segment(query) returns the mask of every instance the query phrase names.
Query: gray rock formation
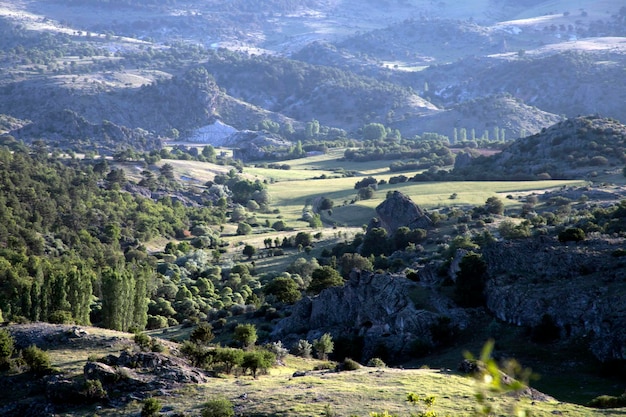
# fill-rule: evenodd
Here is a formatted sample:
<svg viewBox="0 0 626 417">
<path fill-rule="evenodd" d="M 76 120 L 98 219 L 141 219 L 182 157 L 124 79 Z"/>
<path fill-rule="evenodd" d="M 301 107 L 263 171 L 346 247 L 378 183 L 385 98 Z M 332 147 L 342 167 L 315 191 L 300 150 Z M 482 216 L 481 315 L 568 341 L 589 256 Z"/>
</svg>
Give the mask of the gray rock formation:
<svg viewBox="0 0 626 417">
<path fill-rule="evenodd" d="M 268 132 L 250 131 L 246 130 L 232 134 L 225 140 L 228 146 L 235 148 L 233 152 L 233 157 L 245 161 L 249 161 L 258 160 L 271 157 L 275 158 L 285 156 L 290 150 L 293 144 L 279 136 Z"/>
<path fill-rule="evenodd" d="M 540 240 L 520 240 L 492 246 L 485 248 L 483 255 L 488 264 L 489 279 L 486 290 L 487 306 L 498 319 L 520 326 L 534 327 L 540 324 L 544 315 L 549 315 L 560 330 L 560 337 L 583 340 L 588 344 L 591 351 L 599 360 L 626 359 L 626 299 L 622 295 L 626 289 L 626 258 L 612 256 L 613 251 L 623 246 L 623 240 L 615 241 L 590 240 L 577 244 L 564 245 L 553 239 L 545 238 Z"/>
<path fill-rule="evenodd" d="M 432 226 L 432 221 L 425 212 L 406 195 L 398 191 L 393 191 L 381 204 L 376 207 L 377 221 L 370 222 L 370 227 L 383 227 L 389 234 L 393 234 L 399 227 L 405 226 L 414 229 L 418 228 L 427 229 Z"/>
<path fill-rule="evenodd" d="M 273 339 L 282 340 L 287 347 L 301 339 L 312 340 L 327 332 L 331 333 L 335 338 L 341 336 L 361 336 L 364 341 L 363 358 L 368 358 L 379 345 L 399 355 L 408 353 L 411 342 L 419 339 L 427 342 L 431 341 L 430 328 L 440 315 L 435 312 L 418 308 L 411 299 L 410 294 L 417 291 L 429 291 L 429 289 L 409 280 L 403 275 L 378 274 L 353 271 L 345 286 L 325 289 L 316 297 L 303 299 L 293 306 L 292 314 L 279 322 L 272 333 Z"/>
</svg>

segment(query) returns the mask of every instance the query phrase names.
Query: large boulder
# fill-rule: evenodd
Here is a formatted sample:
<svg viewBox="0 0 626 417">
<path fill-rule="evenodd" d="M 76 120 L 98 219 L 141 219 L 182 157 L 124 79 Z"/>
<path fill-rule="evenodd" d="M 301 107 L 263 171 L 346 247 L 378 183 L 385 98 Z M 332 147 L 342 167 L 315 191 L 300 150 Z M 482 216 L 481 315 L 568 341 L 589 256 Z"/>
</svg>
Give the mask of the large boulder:
<svg viewBox="0 0 626 417">
<path fill-rule="evenodd" d="M 426 229 L 430 228 L 433 224 L 427 213 L 423 210 L 406 195 L 398 191 L 392 191 L 381 204 L 376 207 L 376 212 L 377 218 L 370 223 L 370 227 L 383 227 L 389 234 L 393 234 L 399 227 L 403 227 Z"/>
</svg>

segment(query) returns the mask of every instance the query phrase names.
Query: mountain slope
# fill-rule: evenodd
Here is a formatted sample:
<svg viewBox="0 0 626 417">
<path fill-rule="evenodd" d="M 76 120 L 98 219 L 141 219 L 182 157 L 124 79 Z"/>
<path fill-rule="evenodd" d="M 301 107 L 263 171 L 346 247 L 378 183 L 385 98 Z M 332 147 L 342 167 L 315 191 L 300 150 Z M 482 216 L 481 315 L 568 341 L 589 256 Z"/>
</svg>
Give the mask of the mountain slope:
<svg viewBox="0 0 626 417">
<path fill-rule="evenodd" d="M 472 140 L 472 129 L 476 138 L 480 138 L 486 136 L 492 139 L 509 140 L 522 136 L 539 132 L 542 128 L 550 126 L 560 121 L 561 117 L 527 105 L 520 100 L 506 94 L 500 94 L 476 99 L 455 106 L 447 110 L 416 117 L 412 117 L 393 122 L 391 126 L 398 129 L 406 135 L 416 134 L 420 135 L 425 132 L 436 132 L 447 136 L 452 140 Z"/>
<path fill-rule="evenodd" d="M 614 120 L 594 116 L 569 119 L 552 126 L 538 134 L 517 140 L 500 153 L 489 157 L 479 157 L 471 161 L 467 166 L 455 168 L 455 172 L 476 179 L 490 179 L 577 178 L 593 176 L 602 171 L 609 170 L 621 170 L 626 162 L 626 126 Z"/>
</svg>

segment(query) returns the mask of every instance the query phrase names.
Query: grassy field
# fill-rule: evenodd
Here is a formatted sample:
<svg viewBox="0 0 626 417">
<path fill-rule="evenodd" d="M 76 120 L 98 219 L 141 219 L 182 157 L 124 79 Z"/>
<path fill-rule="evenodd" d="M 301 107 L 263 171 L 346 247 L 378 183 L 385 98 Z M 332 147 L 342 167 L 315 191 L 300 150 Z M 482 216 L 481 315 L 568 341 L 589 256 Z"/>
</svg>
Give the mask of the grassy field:
<svg viewBox="0 0 626 417">
<path fill-rule="evenodd" d="M 484 204 L 488 197 L 499 196 L 508 209 L 520 207 L 521 203 L 516 199 L 507 199 L 506 196 L 532 192 L 542 193 L 547 190 L 565 186 L 584 185 L 585 181 L 536 181 L 514 182 L 436 182 L 422 183 L 410 182 L 392 185 L 387 184 L 379 187 L 372 199 L 349 203 L 357 196 L 353 185 L 360 179 L 356 178 L 339 178 L 333 179 L 280 182 L 270 185 L 269 189 L 275 206 L 279 208 L 284 218 L 295 219 L 301 217 L 303 207 L 318 197 L 325 196 L 333 200 L 335 205 L 331 219 L 338 224 L 349 226 L 359 226 L 368 222 L 375 214 L 374 208 L 386 198 L 387 191 L 399 191 L 407 195 L 421 207 L 428 210 L 451 206 L 475 206 Z M 456 199 L 451 199 L 452 194 L 456 194 Z M 385 176 L 376 176 L 378 180 Z"/>
<path fill-rule="evenodd" d="M 385 200 L 388 191 L 398 190 L 407 195 L 422 208 L 429 210 L 453 206 L 460 206 L 464 207 L 482 205 L 489 197 L 497 196 L 503 199 L 506 209 L 518 209 L 522 204 L 517 198 L 507 199 L 508 194 L 515 198 L 519 195 L 534 192 L 540 193 L 557 187 L 584 185 L 586 181 L 532 181 L 514 182 L 500 181 L 478 182 L 409 182 L 391 185 L 387 184 L 379 186 L 372 199 L 359 201 L 354 201 L 357 195 L 353 185 L 364 177 L 372 176 L 379 181 L 384 180 L 388 182 L 390 177 L 402 174 L 411 178 L 417 171 L 394 173 L 390 172 L 388 167 L 392 161 L 349 162 L 341 160 L 345 149 L 332 149 L 326 154 L 285 161 L 292 169 L 286 170 L 250 166 L 244 167 L 243 175 L 248 178 L 266 182 L 272 199 L 271 207 L 279 209 L 279 213 L 257 213 L 257 218 L 261 224 L 267 221 L 271 224 L 280 219 L 284 220 L 297 231 L 306 228 L 307 224 L 299 220 L 305 207 L 310 207 L 316 198 L 324 196 L 334 201 L 334 208 L 331 215 L 324 213 L 324 223 L 350 227 L 360 227 L 375 216 L 375 207 Z M 163 160 L 159 164 L 170 163 L 174 168 L 177 176 L 186 178 L 189 183 L 199 185 L 213 179 L 216 174 L 228 172 L 232 167 L 194 161 Z M 353 176 L 343 177 L 343 172 L 351 172 Z"/>
<path fill-rule="evenodd" d="M 248 375 L 218 375 L 207 383 L 183 385 L 165 395 L 154 393 L 165 407 L 163 412 L 199 416 L 205 401 L 216 398 L 227 398 L 235 405 L 236 415 L 296 417 L 305 416 L 370 416 L 371 412 L 382 413 L 386 411 L 398 416 L 406 416 L 426 410 L 422 405 L 410 405 L 406 400 L 407 393 L 415 393 L 421 398 L 435 396 L 435 403 L 431 410 L 438 416 L 473 416 L 476 408 L 475 395 L 480 392 L 488 396 L 497 416 L 531 415 L 536 417 L 562 415 L 571 417 L 624 415 L 624 409 L 604 410 L 591 409 L 565 401 L 528 399 L 522 395 L 506 395 L 489 392 L 486 386 L 479 381 L 459 374 L 448 366 L 438 366 L 432 369 L 425 367 L 407 369 L 363 367 L 355 371 L 338 372 L 326 370 L 314 370 L 321 365 L 329 363 L 313 359 L 304 359 L 289 355 L 278 365 L 270 369 L 268 373 L 255 379 Z M 88 340 L 78 339 L 66 344 L 54 343 L 46 349 L 50 355 L 52 365 L 68 378 L 81 375 L 88 357 L 102 357 L 108 354 L 119 355 L 122 350 L 136 349 L 131 334 L 90 327 L 83 327 L 89 336 Z M 113 407 L 103 404 L 96 404 L 64 409 L 61 415 L 68 417 L 97 416 L 138 416 L 143 406 L 141 400 L 133 400 L 126 404 Z M 178 326 L 165 332 L 161 330 L 150 332 L 151 336 L 171 339 L 186 338 L 190 329 Z M 456 348 L 447 350 L 446 356 L 453 355 L 452 361 L 458 364 L 461 357 Z M 295 371 L 306 371 L 306 376 L 294 377 Z M 34 391 L 22 393 L 26 397 L 43 393 Z M 166 341 L 170 351 L 175 350 L 175 344 Z M 472 349 L 479 350 L 478 346 L 472 345 Z M 573 381 L 563 382 L 571 386 Z M 10 398 L 2 396 L 2 402 Z M 521 410 L 528 414 L 516 414 Z M 581 379 L 577 384 L 585 384 Z"/>
<path fill-rule="evenodd" d="M 474 399 L 475 394 L 483 389 L 476 380 L 445 370 L 417 369 L 406 370 L 387 368 L 364 368 L 349 372 L 311 371 L 319 361 L 289 357 L 284 365 L 270 370 L 269 375 L 261 376 L 256 380 L 249 376 L 223 376 L 201 385 L 191 385 L 181 388 L 176 394 L 162 399 L 168 408 L 191 415 L 199 415 L 204 402 L 214 398 L 225 397 L 234 403 L 238 415 L 295 417 L 308 416 L 369 416 L 371 412 L 387 412 L 400 416 L 408 416 L 412 413 L 426 410 L 421 406 L 410 405 L 406 400 L 407 393 L 412 392 L 422 397 L 433 396 L 437 399 L 432 409 L 440 416 L 472 416 L 476 406 Z M 619 415 L 612 411 L 593 410 L 582 406 L 554 401 L 544 402 L 504 395 L 488 394 L 490 403 L 498 412 L 493 415 L 512 416 L 519 410 L 531 411 L 533 416 L 567 415 L 571 417 Z M 97 415 L 104 416 L 139 415 L 141 402 L 133 402 L 122 410 L 101 409 Z M 309 370 L 309 374 L 302 377 L 292 377 L 296 370 Z"/>
</svg>

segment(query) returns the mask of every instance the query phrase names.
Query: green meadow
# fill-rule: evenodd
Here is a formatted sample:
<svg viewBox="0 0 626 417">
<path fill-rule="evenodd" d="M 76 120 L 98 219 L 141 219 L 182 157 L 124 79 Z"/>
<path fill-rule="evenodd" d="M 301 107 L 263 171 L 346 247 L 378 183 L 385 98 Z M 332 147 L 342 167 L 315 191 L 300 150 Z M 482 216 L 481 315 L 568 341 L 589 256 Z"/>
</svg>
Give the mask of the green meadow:
<svg viewBox="0 0 626 417">
<path fill-rule="evenodd" d="M 410 178 L 420 171 L 391 172 L 388 167 L 393 161 L 350 162 L 341 160 L 345 149 L 331 149 L 328 153 L 298 159 L 276 162 L 291 166 L 288 170 L 261 167 L 262 163 L 252 164 L 243 168 L 243 176 L 267 183 L 272 200 L 272 207 L 280 211 L 279 215 L 259 213 L 257 217 L 262 221 L 268 220 L 272 222 L 280 218 L 297 228 L 305 225 L 297 220 L 302 217 L 302 210 L 313 203 L 316 198 L 326 197 L 334 201 L 333 214 L 324 213 L 325 223 L 352 227 L 359 227 L 368 222 L 375 214 L 374 208 L 385 199 L 387 192 L 397 190 L 407 195 L 422 208 L 429 210 L 454 206 L 474 206 L 483 204 L 491 196 L 500 196 L 508 209 L 520 208 L 521 202 L 516 197 L 533 192 L 541 193 L 558 187 L 584 185 L 586 181 L 576 180 L 462 182 L 409 182 L 391 185 L 387 183 L 391 177 L 402 175 Z M 183 161 L 165 160 L 160 163 L 168 163 L 174 166 L 176 175 L 191 178 L 198 186 L 210 180 L 218 173 L 227 173 L 230 167 L 194 161 Z M 356 201 L 357 193 L 354 188 L 355 182 L 371 175 L 379 181 L 384 180 L 387 184 L 379 186 L 372 199 Z"/>
</svg>

